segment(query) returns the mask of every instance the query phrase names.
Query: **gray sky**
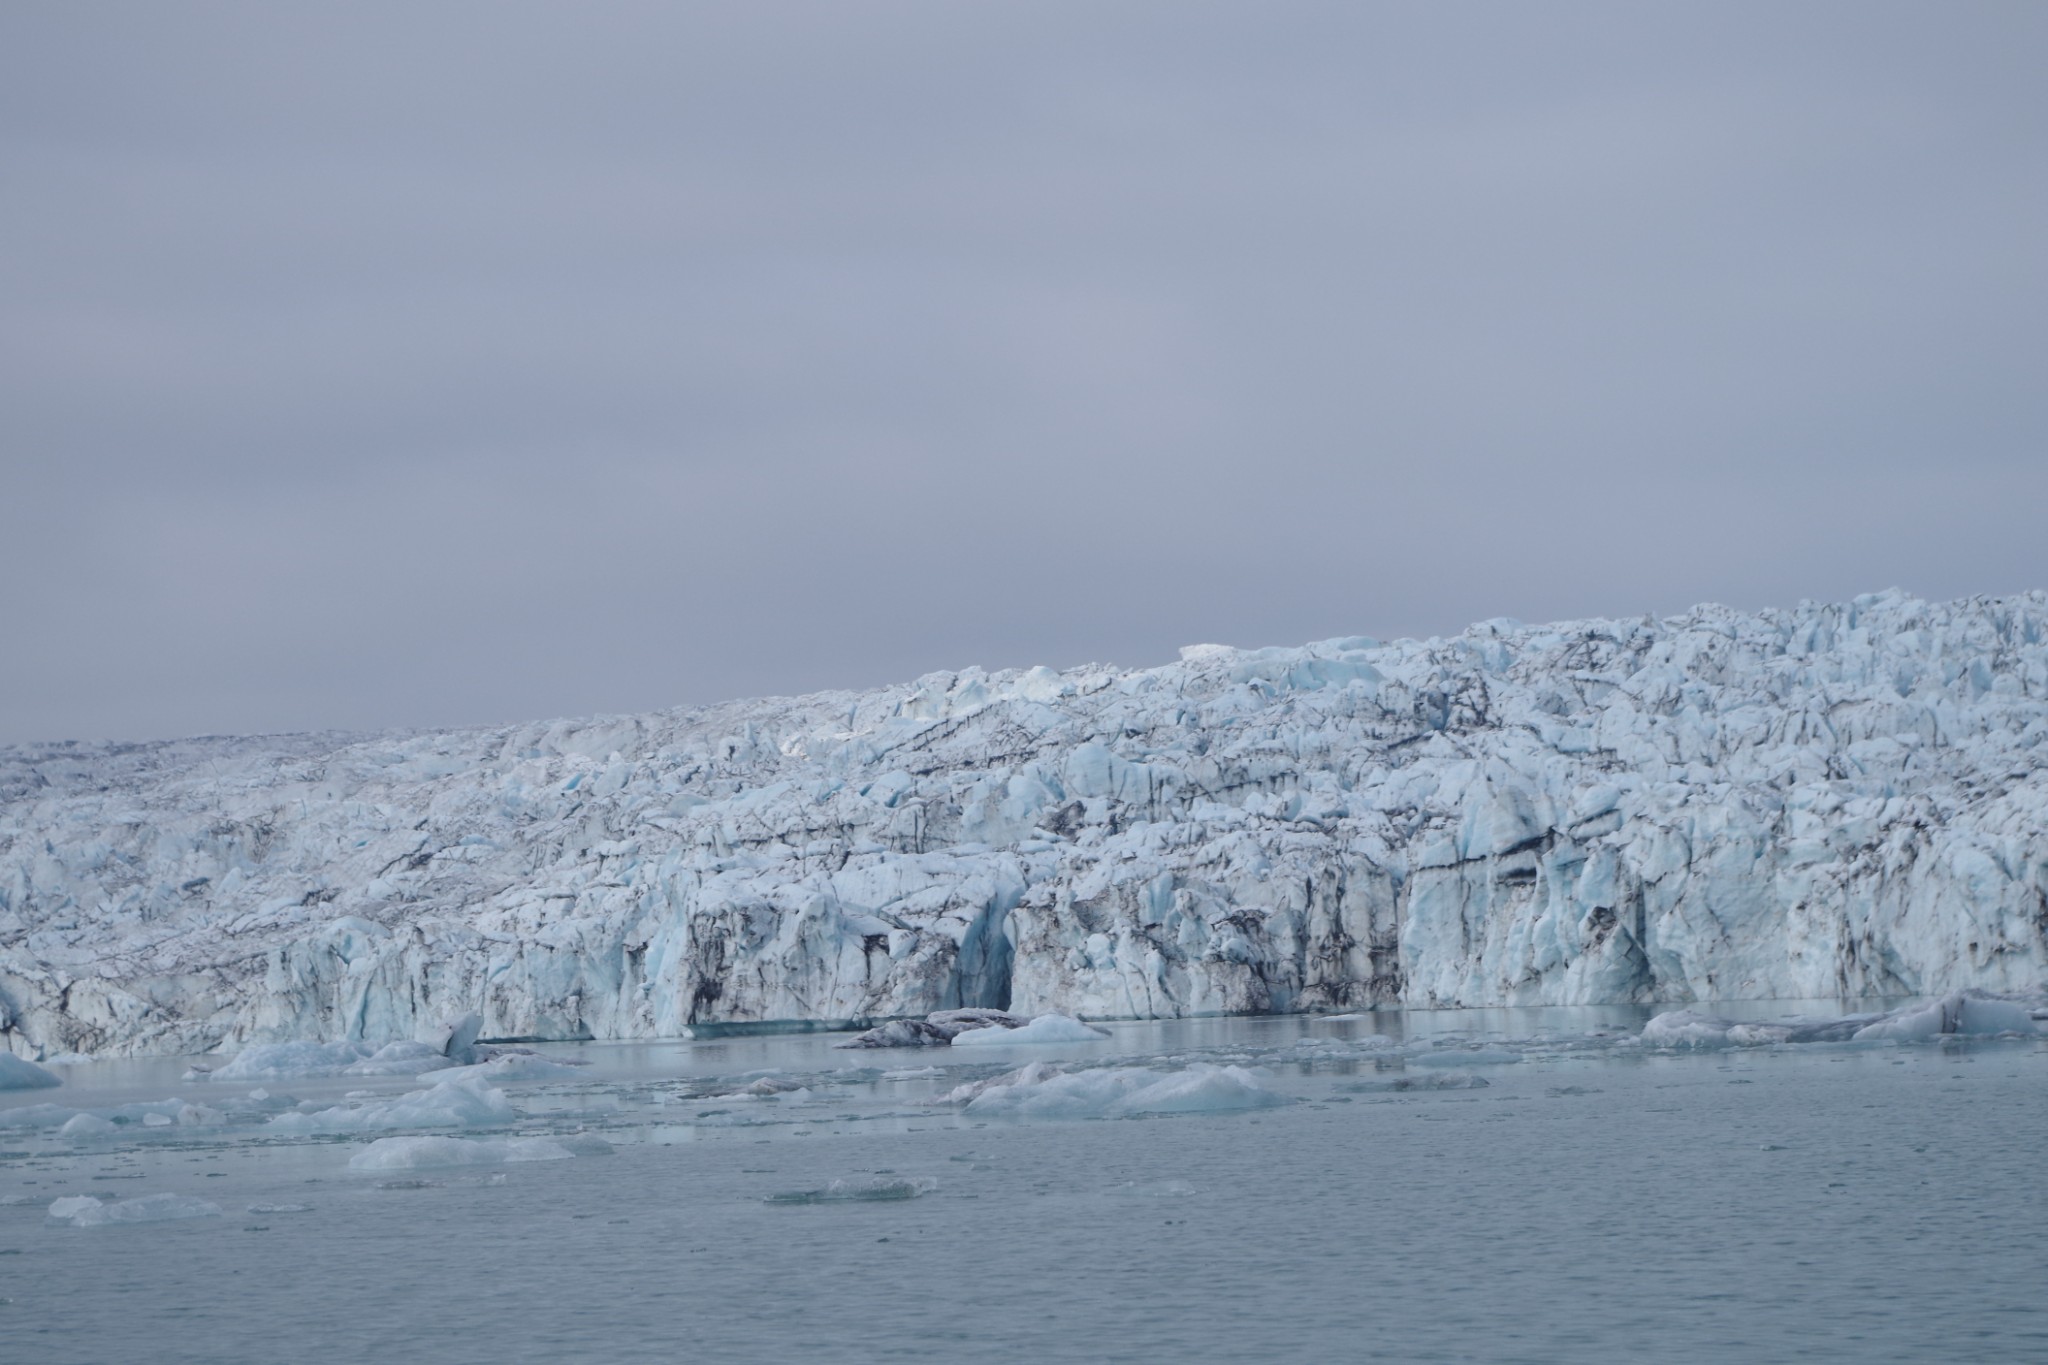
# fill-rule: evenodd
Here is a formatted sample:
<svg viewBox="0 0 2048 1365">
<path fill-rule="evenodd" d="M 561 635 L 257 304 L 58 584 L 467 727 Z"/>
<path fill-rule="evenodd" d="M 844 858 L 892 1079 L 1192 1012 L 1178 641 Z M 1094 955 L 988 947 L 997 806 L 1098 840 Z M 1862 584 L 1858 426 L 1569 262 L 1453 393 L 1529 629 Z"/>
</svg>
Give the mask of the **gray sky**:
<svg viewBox="0 0 2048 1365">
<path fill-rule="evenodd" d="M 1706 599 L 1754 607 L 1897 585 L 1937 598 L 2048 585 L 2048 4 L 2012 3 L 1073 3 L 85 4 L 13 0 L 0 27 L 0 740 L 479 723 L 881 683 L 943 667 L 1162 661 L 1180 644 L 1449 633 L 1478 618 L 1669 612 Z"/>
</svg>

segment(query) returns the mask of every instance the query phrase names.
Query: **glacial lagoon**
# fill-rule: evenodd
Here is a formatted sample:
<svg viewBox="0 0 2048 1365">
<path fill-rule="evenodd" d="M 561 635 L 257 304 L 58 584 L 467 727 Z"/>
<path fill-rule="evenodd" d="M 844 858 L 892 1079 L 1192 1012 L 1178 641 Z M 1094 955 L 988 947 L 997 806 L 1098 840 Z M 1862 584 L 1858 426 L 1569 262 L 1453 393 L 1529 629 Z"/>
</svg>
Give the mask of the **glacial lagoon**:
<svg viewBox="0 0 2048 1365">
<path fill-rule="evenodd" d="M 2048 1196 L 2039 1161 L 2048 1119 L 2048 1039 L 2018 1035 L 1803 1042 L 1664 1047 L 1641 1036 L 1651 1010 L 1564 1008 L 1112 1023 L 1101 1041 L 848 1052 L 832 1034 L 540 1047 L 560 1068 L 521 1063 L 484 1076 L 340 1075 L 215 1079 L 184 1058 L 54 1065 L 61 1088 L 0 1092 L 0 1355 L 34 1365 L 121 1362 L 869 1361 L 1840 1361 L 2048 1359 L 2038 1247 Z M 1793 1006 L 1728 1011 L 1765 1019 Z"/>
</svg>

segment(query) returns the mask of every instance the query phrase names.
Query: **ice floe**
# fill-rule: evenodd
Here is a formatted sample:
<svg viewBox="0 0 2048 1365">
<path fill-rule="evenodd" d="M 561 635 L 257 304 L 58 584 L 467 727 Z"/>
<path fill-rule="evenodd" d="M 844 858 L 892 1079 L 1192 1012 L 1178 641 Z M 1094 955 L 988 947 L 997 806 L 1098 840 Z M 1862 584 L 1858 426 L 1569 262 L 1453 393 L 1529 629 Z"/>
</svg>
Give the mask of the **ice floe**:
<svg viewBox="0 0 2048 1365">
<path fill-rule="evenodd" d="M 196 1197 L 172 1193 L 160 1193 L 126 1200 L 106 1202 L 91 1196 L 72 1196 L 58 1199 L 50 1205 L 46 1218 L 49 1223 L 82 1228 L 169 1221 L 219 1216 L 223 1213 L 219 1205 Z"/>
<path fill-rule="evenodd" d="M 469 1139 L 443 1136 L 411 1136 L 380 1138 L 349 1158 L 350 1170 L 382 1172 L 443 1167 L 502 1164 L 516 1162 L 564 1160 L 578 1155 L 567 1144 L 550 1138 Z"/>
<path fill-rule="evenodd" d="M 4 1051 L 0 1051 L 0 1091 L 23 1090 L 58 1087 L 63 1083 L 59 1077 L 39 1065 Z"/>
<path fill-rule="evenodd" d="M 985 1028 L 960 1033 L 951 1040 L 954 1047 L 993 1045 L 1073 1043 L 1078 1042 L 1099 1042 L 1111 1036 L 1109 1032 L 1064 1015 L 1049 1013 L 1038 1016 L 1020 1026 L 1012 1028 Z"/>
<path fill-rule="evenodd" d="M 504 1092 L 472 1079 L 445 1082 L 394 1098 L 301 1112 L 281 1113 L 270 1119 L 266 1131 L 294 1135 L 339 1134 L 399 1129 L 498 1125 L 512 1121 L 517 1115 Z"/>
<path fill-rule="evenodd" d="M 2048 1019 L 2048 998 L 2040 994 L 1997 994 L 1965 991 L 1883 1012 L 1820 1018 L 1797 1017 L 1762 1021 L 1732 1019 L 1693 1009 L 1670 1011 L 1654 1017 L 1642 1030 L 1641 1043 L 1651 1047 L 1737 1047 L 1830 1042 L 1913 1042 L 1952 1036 L 2042 1036 L 2044 1019 Z"/>
<path fill-rule="evenodd" d="M 918 1198 L 937 1189 L 937 1180 L 930 1178 L 877 1178 L 835 1179 L 824 1187 L 773 1193 L 765 1197 L 764 1202 L 780 1205 L 809 1205 L 860 1202 L 894 1202 Z"/>
<path fill-rule="evenodd" d="M 1151 1114 L 1222 1113 L 1270 1108 L 1291 1103 L 1290 1097 L 1272 1091 L 1252 1072 L 1236 1065 L 1195 1064 L 1182 1070 L 1166 1071 L 1143 1067 L 1111 1067 L 1067 1072 L 1041 1064 L 1033 1064 L 980 1085 L 962 1097 L 966 1114 L 987 1118 L 1108 1118 Z"/>
</svg>

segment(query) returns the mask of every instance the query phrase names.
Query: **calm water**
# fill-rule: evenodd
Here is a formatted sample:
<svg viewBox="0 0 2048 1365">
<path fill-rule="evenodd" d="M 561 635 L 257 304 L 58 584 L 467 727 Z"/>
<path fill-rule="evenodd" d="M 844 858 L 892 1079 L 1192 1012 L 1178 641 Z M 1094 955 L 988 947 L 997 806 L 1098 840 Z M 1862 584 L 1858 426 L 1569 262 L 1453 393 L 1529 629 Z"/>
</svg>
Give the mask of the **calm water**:
<svg viewBox="0 0 2048 1365">
<path fill-rule="evenodd" d="M 545 1050 L 593 1063 L 570 1081 L 507 1085 L 519 1122 L 465 1136 L 600 1132 L 616 1152 L 496 1167 L 355 1173 L 346 1164 L 378 1134 L 312 1141 L 266 1137 L 256 1115 L 213 1128 L 126 1126 L 96 1142 L 0 1125 L 0 1360 L 15 1362 L 770 1361 L 1668 1361 L 2048 1360 L 2040 1252 L 2048 1043 L 2017 1041 L 1646 1054 L 1632 1039 L 1640 1012 L 1563 1010 L 1115 1025 L 1111 1041 L 1061 1047 L 843 1052 L 826 1035 Z M 1240 1064 L 1289 1104 L 1250 1111 L 1078 1119 L 994 1120 L 925 1100 L 1031 1059 L 1074 1066 Z M 177 1095 L 234 1112 L 250 1085 L 181 1081 L 182 1063 L 106 1063 L 70 1068 L 63 1090 L 0 1095 L 0 1121 L 34 1103 L 92 1109 Z M 226 1216 L 97 1229 L 45 1225 L 50 1200 L 80 1193 L 120 1199 L 165 1192 L 205 1197 Z M 921 1197 L 878 1202 L 768 1203 L 834 1181 L 916 1181 Z M 265 1081 L 272 1095 L 336 1104 L 351 1089 L 396 1096 L 428 1081 Z M 799 1093 L 731 1097 L 763 1071 Z M 245 1213 L 249 1205 L 308 1205 L 306 1212 Z M 883 1072 L 933 1066 L 944 1074 L 890 1079 Z"/>
</svg>

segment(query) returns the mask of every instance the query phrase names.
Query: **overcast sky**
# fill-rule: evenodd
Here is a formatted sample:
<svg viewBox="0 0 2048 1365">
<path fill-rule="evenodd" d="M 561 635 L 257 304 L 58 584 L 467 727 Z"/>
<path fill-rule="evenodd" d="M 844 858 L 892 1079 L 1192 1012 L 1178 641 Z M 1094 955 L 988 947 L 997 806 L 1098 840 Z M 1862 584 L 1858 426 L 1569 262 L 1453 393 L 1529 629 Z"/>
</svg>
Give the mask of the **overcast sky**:
<svg viewBox="0 0 2048 1365">
<path fill-rule="evenodd" d="M 0 740 L 471 724 L 878 684 L 949 666 L 1162 662 L 1181 644 L 1453 633 L 1474 619 L 1669 613 L 1708 599 L 1751 608 L 1898 586 L 1941 599 L 2048 584 L 2048 4 L 2012 3 L 1032 3 L 90 4 L 12 0 L 0 28 Z"/>
</svg>

